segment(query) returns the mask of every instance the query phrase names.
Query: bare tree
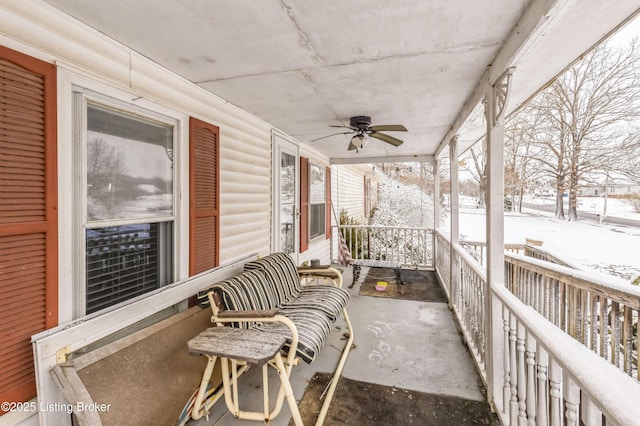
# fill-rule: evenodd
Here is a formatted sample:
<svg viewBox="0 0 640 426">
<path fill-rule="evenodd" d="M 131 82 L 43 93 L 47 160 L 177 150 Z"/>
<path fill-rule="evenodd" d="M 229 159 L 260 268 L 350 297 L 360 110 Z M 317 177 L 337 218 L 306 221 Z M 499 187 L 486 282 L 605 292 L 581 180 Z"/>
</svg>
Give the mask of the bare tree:
<svg viewBox="0 0 640 426">
<path fill-rule="evenodd" d="M 486 171 L 486 138 L 484 138 L 473 145 L 461 155 L 460 164 L 460 168 L 470 174 L 478 185 L 479 187 L 479 197 L 478 207 L 485 208 L 485 197 L 487 184 Z"/>
<path fill-rule="evenodd" d="M 538 138 L 537 134 L 539 127 L 538 123 L 539 117 L 536 115 L 528 116 L 524 114 L 519 114 L 510 118 L 506 124 L 505 131 L 505 193 L 510 196 L 514 210 L 521 212 L 523 196 L 528 187 L 530 182 L 535 179 L 540 174 L 539 169 L 534 163 L 534 158 L 539 149 L 535 144 Z"/>
<path fill-rule="evenodd" d="M 637 174 L 637 166 L 627 159 L 638 155 L 638 130 L 631 124 L 640 118 L 640 51 L 634 40 L 627 49 L 614 49 L 605 44 L 589 53 L 537 96 L 520 114 L 535 118 L 539 131 L 534 135 L 535 144 L 544 149 L 536 153 L 536 159 L 542 167 L 556 182 L 556 218 L 564 218 L 563 193 L 568 190 L 569 200 L 568 220 L 577 220 L 577 196 L 579 188 L 595 176 L 601 173 L 630 175 Z"/>
</svg>

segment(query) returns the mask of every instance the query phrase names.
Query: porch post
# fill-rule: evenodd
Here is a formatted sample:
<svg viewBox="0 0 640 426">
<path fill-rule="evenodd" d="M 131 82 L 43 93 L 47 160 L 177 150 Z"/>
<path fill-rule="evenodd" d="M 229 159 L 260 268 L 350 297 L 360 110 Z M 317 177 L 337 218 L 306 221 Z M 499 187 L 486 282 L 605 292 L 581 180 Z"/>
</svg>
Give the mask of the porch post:
<svg viewBox="0 0 640 426">
<path fill-rule="evenodd" d="M 455 248 L 459 243 L 459 205 L 458 164 L 458 135 L 456 135 L 449 141 L 450 159 L 450 243 L 450 286 L 451 290 L 450 295 L 450 303 L 459 310 L 461 308 L 460 301 L 461 293 L 459 279 L 459 268 L 455 253 Z"/>
<path fill-rule="evenodd" d="M 433 164 L 433 175 L 434 187 L 433 198 L 434 214 L 432 242 L 432 254 L 433 264 L 434 270 L 437 266 L 436 262 L 439 257 L 437 251 L 438 250 L 437 243 L 436 230 L 438 229 L 440 221 L 440 188 L 439 165 L 439 160 L 435 157 Z"/>
<path fill-rule="evenodd" d="M 488 94 L 485 105 L 485 109 L 487 120 L 487 160 L 486 164 L 487 184 L 486 205 L 487 285 L 485 289 L 485 347 L 488 399 L 491 404 L 503 405 L 494 399 L 500 397 L 503 379 L 501 372 L 503 353 L 502 317 L 501 306 L 493 295 L 492 288 L 505 285 L 504 274 L 504 123 L 504 113 L 507 102 L 512 69 L 508 69 L 488 90 Z"/>
</svg>

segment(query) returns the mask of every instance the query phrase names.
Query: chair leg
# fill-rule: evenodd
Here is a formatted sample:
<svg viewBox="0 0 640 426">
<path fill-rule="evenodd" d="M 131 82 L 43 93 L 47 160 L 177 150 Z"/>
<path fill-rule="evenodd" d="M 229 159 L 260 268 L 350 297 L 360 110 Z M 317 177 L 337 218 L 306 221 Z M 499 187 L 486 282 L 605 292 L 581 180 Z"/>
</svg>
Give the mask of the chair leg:
<svg viewBox="0 0 640 426">
<path fill-rule="evenodd" d="M 343 316 L 349 332 L 349 336 L 342 354 L 333 376 L 323 404 L 316 422 L 316 426 L 323 426 L 324 421 L 337 386 L 348 355 L 351 349 L 354 337 L 352 325 L 351 324 L 347 313 L 346 308 L 342 308 Z"/>
<path fill-rule="evenodd" d="M 289 377 L 287 373 L 283 361 L 279 352 L 274 359 L 276 368 L 281 381 L 281 385 L 284 391 L 284 394 L 288 403 L 292 416 L 293 421 L 296 426 L 304 426 L 299 410 L 290 382 Z"/>
</svg>

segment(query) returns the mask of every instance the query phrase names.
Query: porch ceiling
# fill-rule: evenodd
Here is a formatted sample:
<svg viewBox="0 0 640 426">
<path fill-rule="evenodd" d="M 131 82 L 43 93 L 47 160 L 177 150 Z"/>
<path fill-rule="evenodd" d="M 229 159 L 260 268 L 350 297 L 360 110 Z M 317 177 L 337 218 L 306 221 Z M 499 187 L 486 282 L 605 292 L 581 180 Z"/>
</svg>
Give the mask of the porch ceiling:
<svg viewBox="0 0 640 426">
<path fill-rule="evenodd" d="M 399 149 L 374 139 L 360 152 L 346 150 L 351 135 L 337 135 L 313 143 L 314 147 L 335 161 L 366 162 L 372 158 L 432 155 L 463 127 L 460 144 L 463 149 L 479 135 L 467 119 L 484 95 L 477 85 L 495 80 L 508 66 L 516 66 L 509 109 L 513 109 L 638 9 L 640 1 L 603 2 L 599 0 L 493 0 L 489 2 L 471 2 L 464 0 L 384 0 L 326 1 L 304 0 L 162 0 L 111 1 L 95 0 L 45 0 L 51 4 L 206 89 L 252 113 L 304 143 L 339 131 L 329 125 L 348 125 L 350 116 L 369 115 L 375 124 L 405 124 L 408 133 L 389 133 L 406 141 Z M 475 125 L 485 126 L 482 114 L 475 108 Z"/>
</svg>

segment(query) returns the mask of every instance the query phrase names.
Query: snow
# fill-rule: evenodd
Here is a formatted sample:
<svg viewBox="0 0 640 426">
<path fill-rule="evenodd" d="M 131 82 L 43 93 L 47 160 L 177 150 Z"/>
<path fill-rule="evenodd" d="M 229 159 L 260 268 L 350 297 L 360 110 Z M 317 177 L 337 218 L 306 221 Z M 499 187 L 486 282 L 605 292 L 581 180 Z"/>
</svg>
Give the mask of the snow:
<svg viewBox="0 0 640 426">
<path fill-rule="evenodd" d="M 553 213 L 533 208 L 521 213 L 505 212 L 505 243 L 524 244 L 527 238 L 542 241 L 542 248 L 553 255 L 592 274 L 605 274 L 616 276 L 628 281 L 640 276 L 640 213 L 635 212 L 630 202 L 623 199 L 607 198 L 607 216 L 638 220 L 638 227 L 602 224 L 595 220 L 584 219 L 577 222 L 555 219 Z M 388 179 L 380 190 L 378 207 L 370 223 L 391 226 L 433 226 L 433 199 L 423 193 L 415 186 Z M 459 218 L 460 240 L 482 242 L 486 240 L 485 231 L 486 225 L 485 210 L 477 207 L 477 198 L 460 195 L 459 204 L 460 220 Z M 579 197 L 579 212 L 602 213 L 604 199 L 596 197 Z M 528 197 L 525 201 L 532 204 L 555 204 L 555 197 Z M 441 228 L 445 230 L 449 228 L 448 207 L 444 206 L 442 212 Z"/>
<path fill-rule="evenodd" d="M 543 241 L 542 248 L 557 257 L 582 267 L 585 271 L 593 270 L 617 276 L 629 281 L 640 274 L 640 228 L 598 224 L 593 221 L 585 221 L 571 222 L 547 216 L 552 214 L 542 212 L 546 215 L 537 215 L 513 213 L 505 213 L 504 227 L 505 231 L 505 243 L 524 243 L 527 238 Z M 460 208 L 460 232 L 462 240 L 473 241 L 485 241 L 485 209 L 474 209 Z"/>
<path fill-rule="evenodd" d="M 607 207 L 606 216 L 631 219 L 640 221 L 640 213 L 635 211 L 631 202 L 627 199 L 613 198 L 609 197 L 607 200 Z M 579 212 L 598 214 L 604 214 L 604 197 L 578 197 L 577 203 Z M 555 197 L 549 196 L 547 197 L 524 197 L 523 200 L 527 203 L 539 205 L 555 206 Z"/>
</svg>

